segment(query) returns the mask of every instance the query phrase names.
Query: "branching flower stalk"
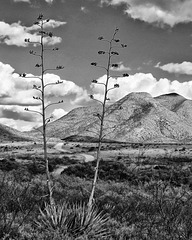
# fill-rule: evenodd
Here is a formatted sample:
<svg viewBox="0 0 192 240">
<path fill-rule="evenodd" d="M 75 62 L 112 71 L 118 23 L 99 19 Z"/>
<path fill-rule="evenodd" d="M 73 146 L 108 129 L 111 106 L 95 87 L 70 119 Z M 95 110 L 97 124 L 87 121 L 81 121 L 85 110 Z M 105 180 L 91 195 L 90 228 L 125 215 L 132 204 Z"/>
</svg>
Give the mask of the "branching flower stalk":
<svg viewBox="0 0 192 240">
<path fill-rule="evenodd" d="M 41 103 L 41 111 L 32 110 L 28 108 L 25 108 L 26 111 L 33 112 L 41 115 L 42 117 L 42 131 L 41 131 L 43 138 L 43 147 L 46 176 L 47 181 L 47 185 L 49 196 L 49 201 L 51 206 L 54 206 L 53 191 L 53 185 L 49 169 L 49 165 L 47 149 L 47 143 L 46 128 L 51 119 L 51 115 L 50 117 L 46 117 L 46 109 L 52 105 L 61 103 L 64 101 L 60 101 L 53 103 L 51 103 L 46 105 L 45 98 L 46 97 L 45 93 L 46 87 L 53 85 L 60 84 L 63 82 L 59 80 L 55 82 L 45 84 L 44 76 L 47 71 L 51 71 L 63 69 L 65 67 L 61 66 L 56 66 L 56 68 L 51 69 L 45 68 L 45 51 L 54 51 L 59 50 L 58 48 L 48 49 L 50 48 L 45 48 L 45 38 L 52 38 L 53 35 L 52 32 L 46 32 L 45 30 L 46 26 L 45 26 L 49 21 L 49 19 L 44 19 L 42 14 L 40 14 L 37 19 L 37 20 L 34 24 L 38 26 L 40 30 L 38 34 L 40 38 L 39 42 L 34 42 L 29 39 L 25 39 L 25 42 L 28 43 L 32 44 L 35 46 L 40 46 L 40 52 L 38 53 L 32 50 L 29 51 L 30 54 L 39 58 L 41 62 L 36 64 L 35 67 L 40 68 L 40 76 L 32 76 L 34 77 L 29 76 L 25 73 L 20 74 L 21 77 L 28 78 L 36 78 L 41 81 L 40 82 L 40 86 L 34 85 L 33 84 L 33 89 L 34 89 L 40 92 L 40 97 L 38 96 L 33 96 L 34 99 L 40 101 Z"/>
<path fill-rule="evenodd" d="M 119 29 L 116 28 L 110 41 L 103 38 L 102 36 L 97 39 L 108 43 L 108 51 L 98 51 L 98 55 L 103 55 L 107 54 L 108 55 L 107 60 L 107 65 L 106 67 L 102 66 L 99 66 L 96 62 L 92 62 L 91 65 L 105 70 L 106 72 L 106 81 L 105 83 L 101 82 L 96 81 L 98 80 L 94 80 L 91 82 L 95 84 L 99 84 L 103 85 L 104 89 L 104 97 L 102 102 L 98 99 L 94 98 L 94 96 L 90 94 L 90 98 L 100 103 L 102 107 L 101 114 L 96 114 L 100 122 L 99 134 L 98 141 L 98 145 L 96 155 L 96 164 L 93 182 L 92 183 L 92 187 L 89 199 L 88 206 L 88 210 L 89 208 L 90 210 L 93 205 L 94 195 L 98 177 L 99 166 L 101 158 L 101 147 L 104 136 L 104 121 L 106 113 L 106 107 L 107 103 L 110 99 L 108 97 L 108 93 L 112 90 L 116 88 L 119 88 L 119 84 L 114 84 L 114 86 L 110 88 L 109 89 L 109 84 L 111 77 L 115 78 L 120 77 L 126 77 L 130 76 L 126 73 L 125 73 L 121 76 L 111 76 L 110 74 L 110 70 L 113 69 L 120 67 L 118 63 L 112 63 L 113 56 L 114 57 L 119 55 L 119 53 L 115 50 L 114 49 L 118 47 L 125 48 L 128 46 L 124 44 L 120 44 L 120 40 L 116 39 L 116 35 Z"/>
</svg>

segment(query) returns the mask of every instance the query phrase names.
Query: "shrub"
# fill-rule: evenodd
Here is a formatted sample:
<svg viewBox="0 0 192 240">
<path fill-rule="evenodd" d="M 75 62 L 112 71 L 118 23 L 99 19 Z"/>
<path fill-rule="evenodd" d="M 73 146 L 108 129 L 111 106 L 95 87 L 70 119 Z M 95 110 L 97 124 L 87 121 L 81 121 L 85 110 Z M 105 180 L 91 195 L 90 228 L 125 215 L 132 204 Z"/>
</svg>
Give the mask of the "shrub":
<svg viewBox="0 0 192 240">
<path fill-rule="evenodd" d="M 132 181 L 132 180 L 134 173 L 127 168 L 123 163 L 111 161 L 101 161 L 100 164 L 99 175 L 99 179 L 102 180 L 109 181 L 107 180 L 124 181 Z M 92 161 L 94 162 L 80 164 L 67 168 L 64 172 L 64 174 L 69 175 L 73 175 L 77 177 L 89 179 L 91 179 L 93 178 L 95 163 L 95 161 Z"/>
<path fill-rule="evenodd" d="M 93 206 L 89 212 L 85 203 L 74 204 L 70 205 L 65 202 L 62 205 L 58 204 L 53 206 L 46 204 L 44 210 L 40 210 L 40 214 L 38 219 L 36 222 L 38 228 L 42 229 L 52 235 L 56 233 L 61 237 L 65 237 L 67 236 L 76 239 L 80 237 L 87 237 L 94 236 L 94 238 L 103 239 L 107 236 L 107 231 L 105 227 L 106 222 L 108 221 L 108 217 L 100 212 Z"/>
<path fill-rule="evenodd" d="M 18 166 L 18 162 L 17 164 L 13 159 L 9 160 L 11 159 L 2 159 L 0 162 L 0 169 L 3 171 L 10 171 L 14 169 L 17 169 L 19 165 Z"/>
<path fill-rule="evenodd" d="M 38 202 L 38 198 L 35 191 L 33 193 L 31 190 L 31 186 L 27 183 L 20 183 L 16 182 L 12 176 L 8 176 L 4 175 L 0 180 L 0 239 L 11 239 L 12 236 L 14 240 L 19 235 L 19 229 L 25 224 L 26 224 L 29 219 L 35 212 L 35 208 Z"/>
</svg>

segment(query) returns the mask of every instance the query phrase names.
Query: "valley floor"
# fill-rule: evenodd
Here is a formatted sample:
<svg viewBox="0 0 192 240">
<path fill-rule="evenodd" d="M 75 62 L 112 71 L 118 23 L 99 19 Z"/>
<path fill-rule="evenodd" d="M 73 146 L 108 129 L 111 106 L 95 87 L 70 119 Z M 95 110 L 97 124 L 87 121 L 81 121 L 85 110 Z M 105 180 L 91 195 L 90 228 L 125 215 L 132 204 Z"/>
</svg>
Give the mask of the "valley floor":
<svg viewBox="0 0 192 240">
<path fill-rule="evenodd" d="M 124 162 L 129 165 L 135 162 L 143 162 L 147 161 L 151 165 L 158 163 L 162 165 L 168 164 L 169 162 L 186 163 L 190 163 L 192 160 L 192 145 L 190 144 L 186 145 L 182 144 L 159 144 L 125 143 L 103 143 L 101 149 L 101 155 L 102 159 L 107 161 L 120 160 Z M 84 162 L 93 161 L 96 156 L 97 143 L 75 142 L 68 142 L 62 141 L 58 139 L 54 139 L 48 143 L 48 154 L 52 159 L 68 157 L 69 162 L 66 164 L 69 165 L 70 163 L 70 159 L 72 160 L 72 164 L 80 162 Z M 7 142 L 0 144 L 0 160 L 7 158 L 11 158 L 16 160 L 16 162 L 23 164 L 27 162 L 34 161 L 39 158 L 43 158 L 43 146 L 41 142 Z"/>
<path fill-rule="evenodd" d="M 110 240 L 173 240 L 188 240 L 192 239 L 192 234 L 191 230 L 192 224 L 192 164 L 192 145 L 178 144 L 162 144 L 120 143 L 103 143 L 101 150 L 101 155 L 102 159 L 100 163 L 99 178 L 95 195 L 97 207 L 109 215 L 109 221 L 107 227 L 111 233 L 111 237 L 105 239 Z M 45 232 L 34 226 L 34 219 L 39 219 L 39 207 L 43 207 L 46 200 L 47 191 L 45 173 L 45 168 L 43 160 L 42 142 L 7 142 L 0 144 L 0 238 L 9 232 L 12 235 L 14 240 L 22 240 L 27 239 L 32 240 L 46 240 L 50 239 L 55 240 L 67 239 L 63 233 L 55 237 L 55 232 Z M 68 142 L 57 139 L 52 139 L 48 144 L 48 154 L 50 171 L 53 177 L 54 187 L 54 195 L 56 202 L 68 201 L 73 203 L 81 201 L 86 202 L 88 199 L 94 172 L 97 143 L 75 142 Z M 29 212 L 27 217 L 25 216 L 27 210 Z M 93 240 L 100 238 L 86 238 Z"/>
</svg>

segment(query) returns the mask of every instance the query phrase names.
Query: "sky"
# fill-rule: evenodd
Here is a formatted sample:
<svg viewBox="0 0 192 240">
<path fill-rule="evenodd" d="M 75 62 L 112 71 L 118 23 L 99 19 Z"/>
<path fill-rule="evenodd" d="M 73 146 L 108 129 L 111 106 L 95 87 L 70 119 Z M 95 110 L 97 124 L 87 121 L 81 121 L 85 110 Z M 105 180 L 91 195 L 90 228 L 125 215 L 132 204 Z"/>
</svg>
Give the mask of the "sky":
<svg viewBox="0 0 192 240">
<path fill-rule="evenodd" d="M 39 62 L 38 57 L 29 54 L 30 49 L 37 52 L 41 49 L 37 46 L 26 42 L 23 39 L 28 38 L 32 41 L 39 41 L 38 29 L 34 24 L 39 14 L 43 14 L 44 18 L 49 20 L 45 29 L 53 33 L 53 38 L 45 38 L 45 45 L 47 49 L 59 48 L 59 51 L 45 51 L 45 68 L 53 69 L 61 64 L 65 68 L 58 71 L 46 71 L 45 78 L 46 83 L 60 81 L 64 83 L 55 86 L 47 87 L 45 100 L 47 104 L 63 100 L 63 103 L 50 107 L 47 112 L 47 116 L 53 116 L 52 121 L 57 119 L 76 107 L 92 105 L 95 103 L 88 95 L 93 94 L 95 98 L 102 100 L 103 96 L 103 90 L 102 85 L 92 83 L 92 79 L 103 83 L 106 79 L 106 73 L 104 69 L 92 66 L 90 62 L 97 62 L 99 66 L 107 66 L 107 55 L 99 55 L 98 51 L 108 51 L 107 41 L 97 40 L 101 35 L 105 40 L 110 40 L 116 28 L 120 29 L 115 37 L 120 40 L 120 44 L 126 44 L 127 48 L 117 48 L 119 54 L 113 58 L 113 63 L 119 64 L 117 69 L 111 67 L 110 87 L 117 83 L 120 87 L 110 92 L 109 96 L 112 102 L 116 101 L 131 92 L 148 92 L 154 97 L 160 95 L 175 92 L 188 99 L 192 99 L 192 0 L 69 0 L 1 0 L 0 17 L 0 123 L 7 125 L 21 131 L 27 131 L 41 125 L 41 116 L 32 112 L 24 111 L 26 107 L 33 111 L 41 111 L 41 103 L 32 97 L 37 95 L 37 91 L 32 88 L 34 84 L 38 85 L 39 69 L 34 66 Z M 21 78 L 20 73 L 26 73 L 29 78 Z M 125 73 L 129 73 L 129 77 L 121 77 Z"/>
</svg>

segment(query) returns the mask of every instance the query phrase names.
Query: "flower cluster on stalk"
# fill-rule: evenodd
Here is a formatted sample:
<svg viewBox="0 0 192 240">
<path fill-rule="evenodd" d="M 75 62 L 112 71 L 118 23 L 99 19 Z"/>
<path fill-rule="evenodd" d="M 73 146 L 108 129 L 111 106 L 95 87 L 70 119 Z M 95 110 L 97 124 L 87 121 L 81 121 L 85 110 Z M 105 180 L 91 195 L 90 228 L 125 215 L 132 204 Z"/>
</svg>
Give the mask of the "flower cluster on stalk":
<svg viewBox="0 0 192 240">
<path fill-rule="evenodd" d="M 112 57 L 120 55 L 118 54 L 120 53 L 113 49 L 115 49 L 116 48 L 126 48 L 128 44 L 120 43 L 120 39 L 114 38 L 110 41 L 106 39 L 102 36 L 100 36 L 99 35 L 98 40 L 107 42 L 112 45 L 112 42 L 114 42 L 114 45 L 110 48 L 110 52 L 104 51 L 102 50 L 98 51 L 99 56 L 100 55 L 104 55 L 108 54 L 110 61 Z M 119 65 L 118 63 L 110 63 L 107 68 L 103 66 L 98 65 L 98 63 L 96 62 L 91 62 L 91 66 L 92 66 L 105 69 L 108 73 L 109 72 L 110 68 L 117 69 L 118 69 Z M 128 77 L 129 75 L 128 73 L 124 73 L 120 76 L 110 76 L 109 78 L 115 77 L 113 78 L 122 77 Z M 106 84 L 101 83 L 94 79 L 93 81 L 92 79 L 92 83 L 97 84 L 101 84 L 105 85 Z M 120 87 L 119 84 L 114 84 L 113 88 L 107 90 L 111 90 L 115 88 L 119 88 Z M 117 28 L 116 27 L 114 36 L 115 36 L 119 29 Z M 90 96 L 91 100 L 92 99 L 96 100 L 92 94 Z M 106 100 L 109 100 L 109 98 L 106 98 Z"/>
</svg>

